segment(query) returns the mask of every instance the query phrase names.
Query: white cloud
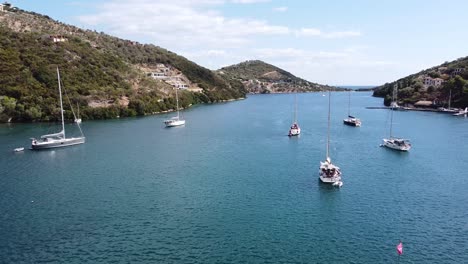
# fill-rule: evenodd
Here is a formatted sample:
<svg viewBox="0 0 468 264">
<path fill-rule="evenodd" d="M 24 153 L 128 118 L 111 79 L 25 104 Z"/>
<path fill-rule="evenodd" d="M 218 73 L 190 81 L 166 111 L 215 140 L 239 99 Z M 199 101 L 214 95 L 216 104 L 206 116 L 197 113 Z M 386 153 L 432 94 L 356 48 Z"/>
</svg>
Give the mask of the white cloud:
<svg viewBox="0 0 468 264">
<path fill-rule="evenodd" d="M 392 66 L 381 60 L 374 60 L 362 55 L 365 48 L 348 47 L 348 49 L 324 50 L 316 50 L 302 49 L 291 36 L 304 37 L 312 37 L 320 39 L 331 39 L 361 36 L 361 31 L 335 31 L 325 32 L 318 28 L 308 27 L 295 29 L 282 25 L 276 25 L 264 20 L 248 18 L 240 16 L 227 17 L 220 12 L 223 4 L 248 4 L 266 2 L 261 0 L 138 0 L 131 1 L 115 0 L 106 0 L 97 5 L 95 13 L 79 17 L 80 22 L 112 35 L 145 43 L 152 43 L 178 53 L 203 66 L 213 69 L 251 59 L 260 59 L 283 68 L 300 77 L 317 82 L 331 83 L 329 79 L 335 79 L 336 68 L 354 68 L 367 69 L 373 67 L 387 68 Z M 287 7 L 278 7 L 277 10 L 287 10 Z M 286 48 L 276 48 L 286 46 Z"/>
<path fill-rule="evenodd" d="M 324 37 L 327 38 L 338 38 L 355 37 L 363 35 L 358 31 L 339 31 L 337 32 L 332 32 L 324 34 Z"/>
<path fill-rule="evenodd" d="M 234 3 L 243 4 L 248 4 L 259 3 L 263 3 L 270 2 L 270 0 L 231 0 L 230 2 Z"/>
<path fill-rule="evenodd" d="M 212 56 L 222 56 L 226 55 L 226 51 L 222 50 L 208 50 L 207 53 L 207 55 Z"/>
<path fill-rule="evenodd" d="M 313 82 L 325 84 L 355 84 L 372 85 L 382 83 L 381 74 L 391 72 L 400 67 L 395 62 L 371 58 L 367 54 L 367 49 L 362 45 L 357 47 L 349 47 L 337 50 L 327 50 L 317 51 L 304 49 L 290 48 L 281 49 L 271 48 L 262 48 L 243 50 L 243 55 L 248 59 L 259 59 L 288 71 L 297 76 Z M 372 74 L 363 75 L 363 73 L 376 72 L 376 75 Z M 222 64 L 225 66 L 232 64 L 232 62 Z M 236 62 L 243 61 L 236 58 Z"/>
<path fill-rule="evenodd" d="M 202 58 L 204 59 L 209 58 L 213 59 L 214 58 L 224 58 L 231 57 L 231 55 L 226 50 L 216 49 L 209 49 L 211 50 L 191 51 L 184 51 L 180 53 L 183 56 L 188 57 L 192 59 L 197 59 Z"/>
<path fill-rule="evenodd" d="M 336 38 L 356 37 L 362 35 L 361 32 L 357 31 L 341 31 L 323 32 L 320 30 L 316 28 L 302 28 L 300 29 L 295 31 L 295 35 L 298 37 L 319 37 L 331 39 Z"/>
<path fill-rule="evenodd" d="M 296 36 L 318 36 L 322 35 L 322 33 L 319 29 L 313 28 L 301 28 L 301 29 L 295 31 Z"/>
<path fill-rule="evenodd" d="M 120 36 L 131 37 L 139 39 L 148 39 L 152 42 L 156 42 L 161 46 L 177 50 L 192 46 L 207 46 L 215 48 L 220 46 L 229 47 L 236 47 L 250 42 L 252 36 L 271 35 L 282 35 L 289 34 L 290 30 L 284 26 L 272 25 L 265 21 L 245 18 L 226 18 L 212 7 L 223 2 L 216 0 L 204 0 L 192 1 L 184 0 L 176 2 L 167 0 L 153 1 L 144 0 L 130 1 L 111 0 L 99 6 L 99 11 L 95 14 L 78 17 L 80 21 L 89 25 L 96 26 L 102 25 L 108 27 L 108 33 Z"/>
<path fill-rule="evenodd" d="M 342 59 L 346 58 L 351 57 L 352 54 L 346 51 L 313 51 L 300 49 L 290 48 L 282 49 L 265 48 L 261 49 L 254 49 L 255 54 L 261 58 L 266 59 L 272 59 L 277 60 L 281 59 L 286 60 L 291 60 L 300 61 L 298 60 L 307 61 L 318 61 Z"/>
<path fill-rule="evenodd" d="M 269 59 L 275 58 L 273 59 L 284 58 L 292 58 L 301 57 L 305 55 L 306 51 L 299 49 L 291 48 L 281 49 L 267 48 L 264 48 L 260 49 L 256 49 L 255 48 L 254 53 L 258 56 L 262 58 Z"/>
<path fill-rule="evenodd" d="M 277 7 L 273 8 L 273 11 L 276 12 L 286 12 L 288 9 L 288 7 L 284 6 L 280 7 Z"/>
</svg>

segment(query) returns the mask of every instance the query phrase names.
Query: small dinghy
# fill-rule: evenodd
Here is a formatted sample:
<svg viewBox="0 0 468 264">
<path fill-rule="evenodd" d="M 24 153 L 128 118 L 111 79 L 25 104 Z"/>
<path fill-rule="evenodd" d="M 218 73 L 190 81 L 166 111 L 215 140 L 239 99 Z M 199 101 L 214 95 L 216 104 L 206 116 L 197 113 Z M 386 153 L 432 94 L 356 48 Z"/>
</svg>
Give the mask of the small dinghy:
<svg viewBox="0 0 468 264">
<path fill-rule="evenodd" d="M 341 181 L 337 181 L 333 183 L 332 186 L 338 187 L 342 187 L 343 186 L 343 182 Z"/>
<path fill-rule="evenodd" d="M 24 147 L 18 147 L 20 148 L 16 148 L 15 147 L 14 152 L 20 152 L 24 151 Z"/>
</svg>

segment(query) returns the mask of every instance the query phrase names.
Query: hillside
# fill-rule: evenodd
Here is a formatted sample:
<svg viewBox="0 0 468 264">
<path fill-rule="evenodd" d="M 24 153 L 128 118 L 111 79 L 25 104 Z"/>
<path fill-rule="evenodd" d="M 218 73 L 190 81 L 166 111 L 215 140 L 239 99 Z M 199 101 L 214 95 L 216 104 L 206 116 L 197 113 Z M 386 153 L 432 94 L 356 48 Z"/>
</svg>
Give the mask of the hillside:
<svg viewBox="0 0 468 264">
<path fill-rule="evenodd" d="M 405 77 L 398 80 L 375 88 L 373 95 L 377 97 L 384 97 L 384 104 L 389 106 L 391 99 L 391 95 L 394 87 L 398 88 L 398 103 L 401 105 L 413 105 L 419 101 L 429 101 L 433 102 L 433 107 L 447 107 L 450 95 L 451 93 L 451 106 L 456 107 L 468 107 L 468 57 L 464 57 L 451 62 L 446 62 L 442 64 L 419 72 Z"/>
<path fill-rule="evenodd" d="M 82 29 L 56 21 L 46 16 L 11 7 L 7 12 L 0 12 L 0 122 L 55 121 L 59 116 L 56 67 L 60 68 L 62 81 L 73 106 L 79 105 L 83 119 L 101 119 L 149 114 L 175 109 L 174 91 L 175 87 L 181 88 L 180 97 L 181 107 L 187 107 L 193 104 L 215 102 L 245 97 L 246 92 L 239 81 L 220 75 L 168 50 L 149 44 L 142 44 L 132 41 L 120 39 L 106 34 Z M 73 118 L 70 109 L 65 109 L 67 119 Z"/>
<path fill-rule="evenodd" d="M 301 79 L 286 71 L 277 67 L 259 60 L 250 60 L 252 61 L 247 61 L 234 65 L 221 68 L 217 72 L 224 76 L 228 76 L 232 79 L 236 79 L 241 80 L 249 93 L 272 93 L 295 92 L 307 92 L 331 90 L 343 90 L 332 86 L 317 84 Z"/>
</svg>

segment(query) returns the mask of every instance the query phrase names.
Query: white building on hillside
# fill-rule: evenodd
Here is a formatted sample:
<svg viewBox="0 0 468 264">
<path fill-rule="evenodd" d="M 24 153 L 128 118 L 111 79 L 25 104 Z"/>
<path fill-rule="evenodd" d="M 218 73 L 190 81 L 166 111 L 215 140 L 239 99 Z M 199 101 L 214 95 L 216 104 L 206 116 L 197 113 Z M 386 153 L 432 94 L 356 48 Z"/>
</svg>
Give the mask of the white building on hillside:
<svg viewBox="0 0 468 264">
<path fill-rule="evenodd" d="M 165 79 L 167 78 L 167 74 L 164 72 L 151 72 L 147 75 L 155 79 Z"/>
<path fill-rule="evenodd" d="M 187 89 L 188 87 L 188 85 L 184 83 L 178 82 L 172 85 L 174 86 L 174 87 L 178 89 Z"/>
<path fill-rule="evenodd" d="M 161 63 L 159 63 L 156 65 L 156 69 L 152 72 L 148 73 L 148 76 L 152 77 L 152 78 L 161 80 L 165 80 L 170 78 L 170 68 L 165 65 Z"/>
<path fill-rule="evenodd" d="M 2 4 L 0 4 L 0 12 L 4 12 L 4 5 Z"/>
<path fill-rule="evenodd" d="M 67 40 L 69 39 L 63 36 L 57 35 L 53 36 L 55 35 L 51 35 L 50 37 L 54 43 L 61 42 L 69 41 Z"/>
<path fill-rule="evenodd" d="M 430 86 L 438 87 L 442 85 L 444 81 L 443 79 L 439 78 L 432 78 L 428 76 L 425 76 L 423 79 L 424 88 L 426 88 L 426 89 Z"/>
</svg>

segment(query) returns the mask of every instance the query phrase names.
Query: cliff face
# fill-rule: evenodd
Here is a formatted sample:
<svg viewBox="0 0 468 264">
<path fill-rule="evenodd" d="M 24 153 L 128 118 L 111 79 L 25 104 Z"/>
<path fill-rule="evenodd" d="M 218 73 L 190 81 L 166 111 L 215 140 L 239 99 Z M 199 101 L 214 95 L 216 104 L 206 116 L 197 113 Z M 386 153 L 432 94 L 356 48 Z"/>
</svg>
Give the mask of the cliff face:
<svg viewBox="0 0 468 264">
<path fill-rule="evenodd" d="M 297 77 L 290 73 L 273 65 L 257 60 L 253 60 L 226 67 L 220 68 L 217 72 L 223 75 L 242 81 L 248 92 L 253 93 L 272 93 L 295 92 L 307 92 L 333 90 L 342 90 L 342 89 L 330 86 L 313 83 Z"/>
<path fill-rule="evenodd" d="M 83 119 L 97 119 L 139 115 L 169 110 L 176 106 L 173 94 L 176 87 L 181 89 L 181 107 L 187 107 L 192 104 L 214 102 L 244 97 L 246 92 L 240 82 L 218 74 L 163 48 L 121 39 L 102 33 L 82 29 L 55 21 L 47 16 L 15 9 L 0 13 L 0 121 L 47 121 L 57 120 L 59 112 L 57 86 L 56 67 L 60 68 L 62 75 L 62 82 L 74 106 L 79 105 Z M 71 119 L 71 110 L 66 108 L 66 117 Z"/>
</svg>

